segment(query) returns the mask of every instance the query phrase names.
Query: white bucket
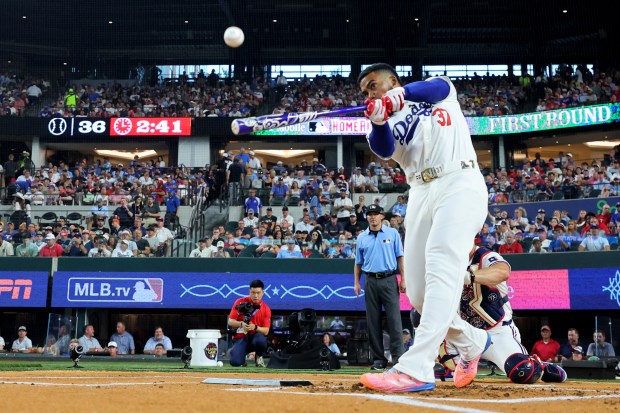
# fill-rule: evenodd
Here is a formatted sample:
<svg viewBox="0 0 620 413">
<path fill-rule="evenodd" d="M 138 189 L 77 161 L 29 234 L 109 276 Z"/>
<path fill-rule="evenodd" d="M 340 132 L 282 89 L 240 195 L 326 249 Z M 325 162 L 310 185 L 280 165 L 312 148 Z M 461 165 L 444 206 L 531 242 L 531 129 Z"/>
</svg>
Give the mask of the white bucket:
<svg viewBox="0 0 620 413">
<path fill-rule="evenodd" d="M 190 339 L 190 344 L 192 351 L 191 366 L 217 366 L 218 348 L 218 339 L 221 337 L 220 330 L 189 330 L 186 337 Z"/>
</svg>

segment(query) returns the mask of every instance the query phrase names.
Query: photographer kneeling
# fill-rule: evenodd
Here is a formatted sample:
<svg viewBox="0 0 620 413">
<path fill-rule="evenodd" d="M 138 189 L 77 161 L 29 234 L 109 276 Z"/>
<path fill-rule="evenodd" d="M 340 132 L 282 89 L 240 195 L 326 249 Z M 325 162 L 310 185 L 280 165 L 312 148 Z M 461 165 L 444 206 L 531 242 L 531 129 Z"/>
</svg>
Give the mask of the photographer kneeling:
<svg viewBox="0 0 620 413">
<path fill-rule="evenodd" d="M 247 353 L 256 352 L 255 362 L 257 367 L 264 367 L 263 356 L 268 346 L 266 335 L 267 336 L 270 328 L 271 310 L 262 300 L 264 293 L 264 283 L 259 280 L 255 280 L 250 283 L 249 296 L 237 299 L 234 304 L 229 315 L 228 326 L 236 330 L 233 340 L 233 345 L 230 362 L 231 366 L 244 366 Z"/>
</svg>

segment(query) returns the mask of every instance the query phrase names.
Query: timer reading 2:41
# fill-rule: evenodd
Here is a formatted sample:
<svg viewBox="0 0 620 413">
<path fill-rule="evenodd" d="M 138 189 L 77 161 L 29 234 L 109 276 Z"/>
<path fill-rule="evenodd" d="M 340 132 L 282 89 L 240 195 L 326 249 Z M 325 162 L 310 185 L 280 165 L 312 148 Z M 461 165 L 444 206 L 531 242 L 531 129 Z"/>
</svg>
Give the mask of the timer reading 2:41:
<svg viewBox="0 0 620 413">
<path fill-rule="evenodd" d="M 111 118 L 110 136 L 116 136 L 191 136 L 191 118 Z"/>
</svg>

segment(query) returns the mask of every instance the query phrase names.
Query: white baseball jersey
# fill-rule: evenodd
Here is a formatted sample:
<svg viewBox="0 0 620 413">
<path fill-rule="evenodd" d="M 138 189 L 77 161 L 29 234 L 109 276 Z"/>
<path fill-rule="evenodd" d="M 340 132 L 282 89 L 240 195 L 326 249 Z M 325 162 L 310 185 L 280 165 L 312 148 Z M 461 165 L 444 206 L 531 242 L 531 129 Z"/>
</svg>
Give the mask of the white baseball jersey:
<svg viewBox="0 0 620 413">
<path fill-rule="evenodd" d="M 448 77 L 442 76 L 441 79 L 447 82 L 450 88 L 448 96 L 443 100 L 434 104 L 423 102 L 405 101 L 406 107 L 395 113 L 387 120 L 395 139 L 395 151 L 391 157 L 404 168 L 406 177 L 411 177 L 413 173 L 420 172 L 426 168 L 439 166 L 449 162 L 463 160 L 477 160 L 476 154 L 471 139 L 468 126 L 459 104 L 455 87 Z"/>
</svg>

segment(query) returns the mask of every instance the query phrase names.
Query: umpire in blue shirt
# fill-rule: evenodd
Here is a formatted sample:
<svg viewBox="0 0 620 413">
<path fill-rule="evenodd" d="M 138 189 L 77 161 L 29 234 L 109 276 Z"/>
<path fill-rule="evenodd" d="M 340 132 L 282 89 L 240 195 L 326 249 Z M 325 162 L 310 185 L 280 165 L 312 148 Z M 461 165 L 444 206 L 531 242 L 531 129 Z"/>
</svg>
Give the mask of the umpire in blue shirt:
<svg viewBox="0 0 620 413">
<path fill-rule="evenodd" d="M 390 338 L 390 352 L 392 356 L 392 363 L 396 364 L 399 358 L 404 352 L 402 337 L 402 323 L 400 311 L 400 297 L 399 292 L 406 293 L 403 276 L 399 285 L 396 274 L 403 274 L 404 264 L 402 241 L 397 230 L 383 224 L 384 212 L 381 206 L 373 204 L 367 208 L 367 219 L 370 226 L 357 238 L 357 248 L 354 272 L 354 291 L 358 297 L 362 289 L 360 284 L 361 276 L 365 274 L 364 285 L 364 291 L 370 352 L 373 359 L 373 370 L 382 370 L 386 368 L 388 361 L 384 355 L 382 327 L 382 305 L 385 310 L 387 321 L 387 328 Z"/>
</svg>

